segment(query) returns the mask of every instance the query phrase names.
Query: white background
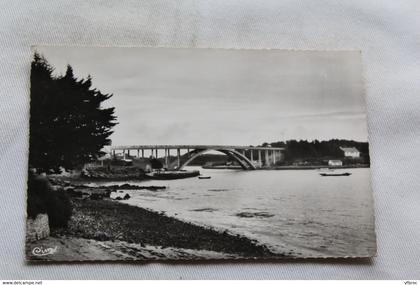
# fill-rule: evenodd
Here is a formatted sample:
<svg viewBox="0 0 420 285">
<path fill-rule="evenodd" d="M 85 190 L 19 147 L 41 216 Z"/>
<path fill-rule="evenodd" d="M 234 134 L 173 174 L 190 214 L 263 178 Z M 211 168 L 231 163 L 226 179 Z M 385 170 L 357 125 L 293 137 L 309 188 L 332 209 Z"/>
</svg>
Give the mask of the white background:
<svg viewBox="0 0 420 285">
<path fill-rule="evenodd" d="M 0 128 L 0 279 L 42 279 L 83 278 L 108 279 L 171 278 L 230 278 L 325 279 L 360 278 L 401 279 L 420 278 L 420 109 L 420 1 L 256 1 L 230 1 L 226 0 L 198 1 L 6 1 L 0 2 Z M 105 45 L 187 47 L 250 48 L 308 49 L 362 49 L 365 72 L 372 165 L 372 179 L 375 201 L 378 242 L 378 256 L 369 262 L 341 261 L 234 262 L 178 263 L 132 263 L 29 265 L 24 262 L 25 199 L 28 135 L 30 44 L 67 45 Z"/>
</svg>

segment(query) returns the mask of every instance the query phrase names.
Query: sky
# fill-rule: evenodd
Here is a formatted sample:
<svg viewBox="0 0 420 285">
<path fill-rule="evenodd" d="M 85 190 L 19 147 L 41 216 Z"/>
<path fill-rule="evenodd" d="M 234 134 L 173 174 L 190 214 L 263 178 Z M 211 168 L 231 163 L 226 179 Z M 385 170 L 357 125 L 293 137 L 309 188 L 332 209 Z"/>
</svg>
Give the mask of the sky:
<svg viewBox="0 0 420 285">
<path fill-rule="evenodd" d="M 291 139 L 326 140 L 334 138 L 367 141 L 367 131 L 364 88 L 363 84 L 361 54 L 356 51 L 322 51 L 250 50 L 206 49 L 130 48 L 90 47 L 35 47 L 55 69 L 55 75 L 65 74 L 67 64 L 72 65 L 75 77 L 82 78 L 91 75 L 93 86 L 103 93 L 112 93 L 113 97 L 105 103 L 104 107 L 115 107 L 118 124 L 110 138 L 113 145 L 182 144 L 256 145 L 266 142 L 282 141 Z"/>
</svg>

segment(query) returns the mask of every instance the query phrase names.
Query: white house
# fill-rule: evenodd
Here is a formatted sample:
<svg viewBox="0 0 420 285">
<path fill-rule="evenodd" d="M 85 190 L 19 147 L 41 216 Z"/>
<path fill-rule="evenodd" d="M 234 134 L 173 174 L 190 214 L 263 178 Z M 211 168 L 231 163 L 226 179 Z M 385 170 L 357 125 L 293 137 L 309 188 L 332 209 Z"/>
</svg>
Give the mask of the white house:
<svg viewBox="0 0 420 285">
<path fill-rule="evenodd" d="M 329 166 L 342 166 L 343 164 L 341 160 L 329 160 L 328 163 Z"/>
<path fill-rule="evenodd" d="M 340 149 L 344 152 L 344 156 L 346 157 L 353 158 L 359 158 L 360 156 L 360 152 L 354 147 L 340 147 Z"/>
</svg>

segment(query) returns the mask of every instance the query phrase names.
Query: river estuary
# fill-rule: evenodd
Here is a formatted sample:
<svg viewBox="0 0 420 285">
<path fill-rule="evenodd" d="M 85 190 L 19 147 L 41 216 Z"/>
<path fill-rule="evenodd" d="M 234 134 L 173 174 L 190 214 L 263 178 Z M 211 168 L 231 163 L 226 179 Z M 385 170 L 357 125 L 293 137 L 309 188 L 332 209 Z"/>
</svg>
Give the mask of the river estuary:
<svg viewBox="0 0 420 285">
<path fill-rule="evenodd" d="M 256 171 L 199 169 L 202 175 L 209 175 L 211 179 L 192 178 L 166 181 L 147 181 L 137 182 L 129 181 L 129 184 L 167 186 L 166 190 L 156 192 L 145 190 L 124 190 L 112 193 L 112 197 L 123 196 L 128 193 L 132 198 L 121 202 L 161 212 L 178 219 L 246 236 L 268 246 L 273 251 L 299 257 L 321 257 L 368 256 L 375 252 L 374 212 L 370 182 L 370 170 L 366 168 L 345 170 L 353 174 L 347 177 L 322 177 L 317 170 L 260 170 Z M 190 170 L 198 167 L 189 167 Z"/>
</svg>

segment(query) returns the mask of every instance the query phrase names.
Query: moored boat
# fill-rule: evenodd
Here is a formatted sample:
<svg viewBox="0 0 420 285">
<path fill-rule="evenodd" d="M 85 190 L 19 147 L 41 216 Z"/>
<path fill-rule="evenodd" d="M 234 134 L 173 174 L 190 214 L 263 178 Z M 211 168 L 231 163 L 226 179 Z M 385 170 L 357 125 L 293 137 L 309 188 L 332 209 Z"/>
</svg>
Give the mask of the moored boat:
<svg viewBox="0 0 420 285">
<path fill-rule="evenodd" d="M 201 173 L 197 170 L 193 170 L 195 171 L 158 171 L 150 173 L 145 174 L 145 176 L 151 179 L 160 180 L 166 180 L 181 179 L 186 178 L 199 176 L 200 174 Z"/>
<path fill-rule="evenodd" d="M 210 176 L 199 176 L 198 179 L 209 179 L 212 177 Z"/>
<path fill-rule="evenodd" d="M 346 173 L 320 173 L 321 176 L 349 176 L 352 174 L 348 172 L 344 172 Z"/>
</svg>

